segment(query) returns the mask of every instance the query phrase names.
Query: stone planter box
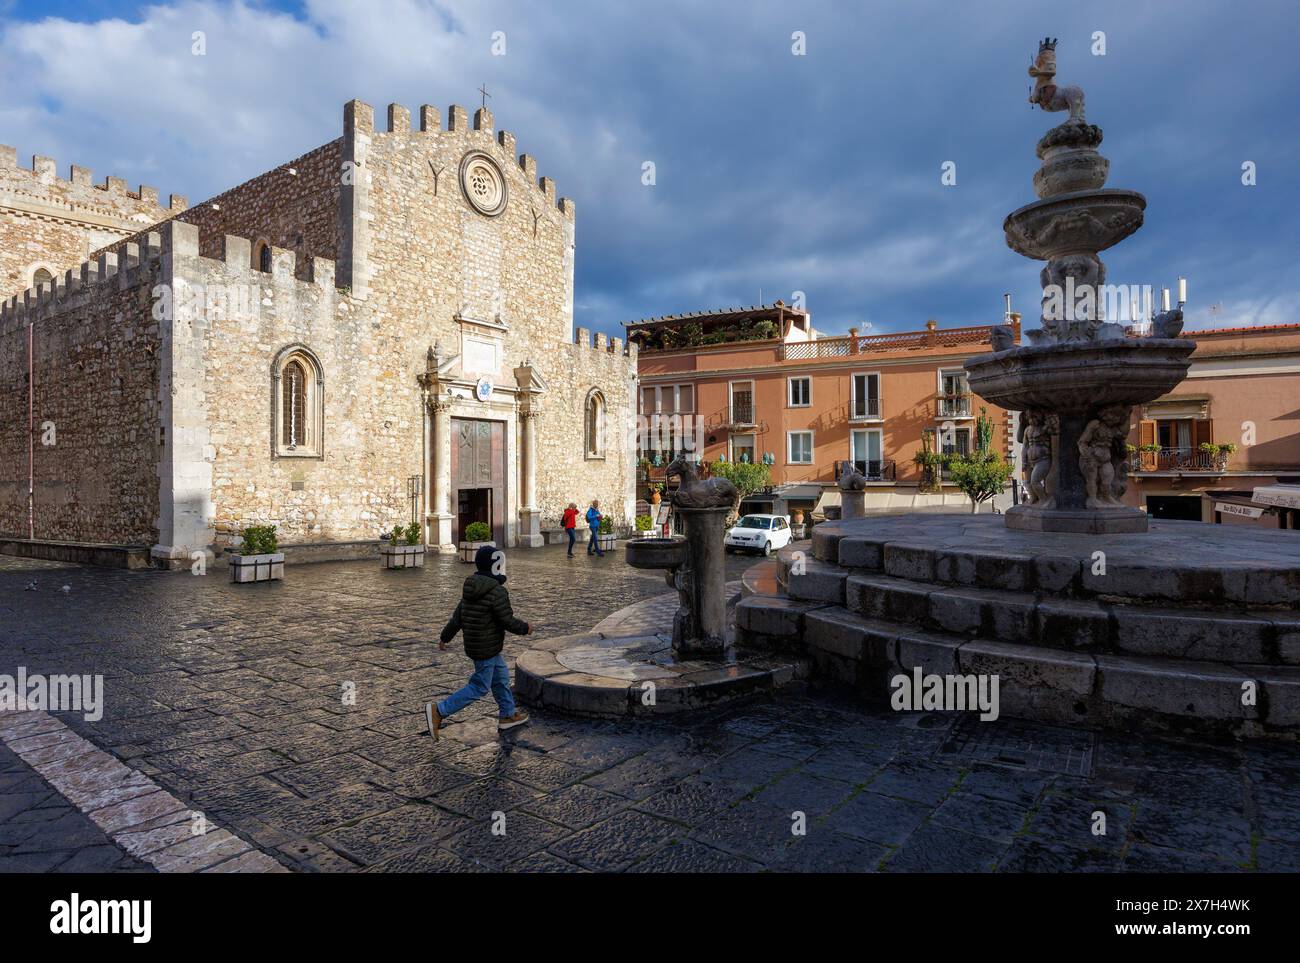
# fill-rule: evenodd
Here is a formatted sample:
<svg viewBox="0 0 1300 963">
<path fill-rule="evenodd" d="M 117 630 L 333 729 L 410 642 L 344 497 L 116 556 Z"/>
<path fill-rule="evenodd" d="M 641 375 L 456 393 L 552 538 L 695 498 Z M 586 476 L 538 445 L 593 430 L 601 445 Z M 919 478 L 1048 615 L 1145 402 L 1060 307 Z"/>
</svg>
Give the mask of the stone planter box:
<svg viewBox="0 0 1300 963">
<path fill-rule="evenodd" d="M 463 562 L 472 564 L 475 560 L 475 556 L 479 548 L 486 545 L 495 546 L 494 541 L 463 541 L 458 543 L 459 553 L 459 558 Z"/>
<path fill-rule="evenodd" d="M 231 553 L 230 560 L 231 581 L 237 583 L 247 583 L 284 579 L 284 553 L 249 555 Z"/>
<path fill-rule="evenodd" d="M 380 545 L 380 554 L 384 569 L 399 569 L 424 567 L 426 549 L 424 545 L 388 545 Z"/>
<path fill-rule="evenodd" d="M 600 534 L 598 537 L 598 545 L 601 551 L 611 551 L 615 549 L 618 538 L 613 534 Z"/>
</svg>

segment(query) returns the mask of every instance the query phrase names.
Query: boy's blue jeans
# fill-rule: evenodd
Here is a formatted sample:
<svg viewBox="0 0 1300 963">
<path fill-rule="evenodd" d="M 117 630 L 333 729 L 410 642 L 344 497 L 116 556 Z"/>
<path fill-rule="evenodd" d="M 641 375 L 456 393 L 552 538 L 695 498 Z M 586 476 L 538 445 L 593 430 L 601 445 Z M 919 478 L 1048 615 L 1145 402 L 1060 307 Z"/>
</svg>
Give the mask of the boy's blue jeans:
<svg viewBox="0 0 1300 963">
<path fill-rule="evenodd" d="M 503 655 L 499 653 L 495 657 L 484 660 L 474 660 L 474 672 L 465 686 L 437 704 L 437 711 L 441 717 L 448 717 L 484 695 L 490 690 L 496 699 L 501 717 L 511 717 L 517 712 L 509 681 L 509 671 Z"/>
</svg>

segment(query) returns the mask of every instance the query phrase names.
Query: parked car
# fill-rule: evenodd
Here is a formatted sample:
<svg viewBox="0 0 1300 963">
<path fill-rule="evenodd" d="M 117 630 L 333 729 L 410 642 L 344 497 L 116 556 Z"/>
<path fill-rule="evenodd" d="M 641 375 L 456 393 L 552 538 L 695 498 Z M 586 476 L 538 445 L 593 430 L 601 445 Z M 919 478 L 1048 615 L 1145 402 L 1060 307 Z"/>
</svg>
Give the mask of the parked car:
<svg viewBox="0 0 1300 963">
<path fill-rule="evenodd" d="M 785 516 L 766 514 L 750 514 L 740 518 L 735 525 L 727 531 L 725 539 L 725 550 L 729 553 L 739 549 L 757 551 L 766 556 L 788 544 L 792 539 L 789 523 Z"/>
</svg>

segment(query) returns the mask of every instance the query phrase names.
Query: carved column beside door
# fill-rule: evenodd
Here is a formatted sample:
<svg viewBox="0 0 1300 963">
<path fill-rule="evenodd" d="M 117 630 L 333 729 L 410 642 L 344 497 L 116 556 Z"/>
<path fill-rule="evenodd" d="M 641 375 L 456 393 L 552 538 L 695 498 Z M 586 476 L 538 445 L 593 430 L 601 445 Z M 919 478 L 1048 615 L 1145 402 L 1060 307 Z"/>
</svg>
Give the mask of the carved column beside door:
<svg viewBox="0 0 1300 963">
<path fill-rule="evenodd" d="M 521 475 L 521 501 L 519 524 L 519 545 L 529 547 L 540 547 L 545 543 L 541 530 L 541 512 L 537 503 L 537 469 L 536 422 L 540 414 L 535 408 L 529 407 L 519 410 L 518 417 L 520 436 L 519 444 Z"/>
</svg>

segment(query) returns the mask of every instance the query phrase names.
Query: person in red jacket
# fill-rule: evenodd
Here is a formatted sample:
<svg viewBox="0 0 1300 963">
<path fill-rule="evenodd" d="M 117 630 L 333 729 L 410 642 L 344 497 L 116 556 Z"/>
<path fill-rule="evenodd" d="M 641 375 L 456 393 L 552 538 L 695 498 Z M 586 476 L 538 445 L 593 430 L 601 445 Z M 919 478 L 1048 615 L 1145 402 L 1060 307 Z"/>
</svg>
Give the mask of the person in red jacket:
<svg viewBox="0 0 1300 963">
<path fill-rule="evenodd" d="M 562 527 L 565 529 L 568 536 L 568 548 L 567 552 L 569 559 L 574 557 L 574 548 L 576 536 L 576 523 L 578 515 L 577 504 L 571 502 L 566 509 L 563 515 L 562 522 Z"/>
</svg>

